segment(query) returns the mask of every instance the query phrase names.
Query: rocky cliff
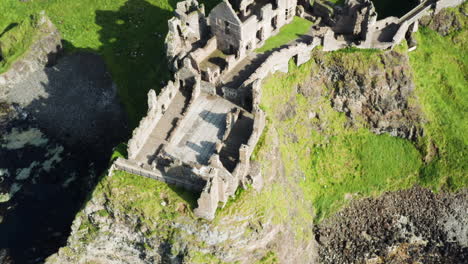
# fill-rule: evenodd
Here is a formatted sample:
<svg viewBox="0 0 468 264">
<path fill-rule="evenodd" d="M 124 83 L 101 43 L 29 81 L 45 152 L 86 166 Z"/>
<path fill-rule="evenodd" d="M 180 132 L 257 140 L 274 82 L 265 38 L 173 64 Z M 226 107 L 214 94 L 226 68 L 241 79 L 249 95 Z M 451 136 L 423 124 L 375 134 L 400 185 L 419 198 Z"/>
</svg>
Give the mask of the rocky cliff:
<svg viewBox="0 0 468 264">
<path fill-rule="evenodd" d="M 422 261 L 426 263 L 465 263 L 468 257 L 466 231 L 467 192 L 463 190 L 453 193 L 435 193 L 427 189 L 413 186 L 421 183 L 440 190 L 449 190 L 454 182 L 434 172 L 431 177 L 438 180 L 437 185 L 431 185 L 423 172 L 432 168 L 431 162 L 446 159 L 447 153 L 434 151 L 436 144 L 441 148 L 445 141 L 436 141 L 437 137 L 427 138 L 433 131 L 425 132 L 427 123 L 437 123 L 428 113 L 432 105 L 420 100 L 421 91 L 416 92 L 415 75 L 406 47 L 402 46 L 387 52 L 347 50 L 327 53 L 315 49 L 311 62 L 299 68 L 291 65 L 289 74 L 274 74 L 263 86 L 262 107 L 268 115 L 268 127 L 253 156 L 262 166 L 263 173 L 266 177 L 264 189 L 259 193 L 252 189 L 242 190 L 218 212 L 214 221 L 208 222 L 194 218 L 192 211 L 197 195 L 145 178 L 118 172 L 111 176 L 104 176 L 75 220 L 66 246 L 48 259 L 46 263 L 221 263 L 230 262 L 251 263 L 403 263 Z"/>
<path fill-rule="evenodd" d="M 317 254 L 312 234 L 312 220 L 310 216 L 311 209 L 306 212 L 298 212 L 298 208 L 306 208 L 300 194 L 287 187 L 290 183 L 284 175 L 280 158 L 274 145 L 270 151 L 258 154 L 268 156 L 272 162 L 265 171 L 270 179 L 276 179 L 259 194 L 254 189 L 240 190 L 235 200 L 230 201 L 218 212 L 215 220 L 211 222 L 195 218 L 192 211 L 195 203 L 196 195 L 141 176 L 131 175 L 121 172 L 103 178 L 85 206 L 75 219 L 67 245 L 48 259 L 47 263 L 219 263 L 230 262 L 251 263 L 258 261 L 265 263 L 275 262 L 314 263 Z M 275 137 L 270 131 L 268 136 Z"/>
</svg>

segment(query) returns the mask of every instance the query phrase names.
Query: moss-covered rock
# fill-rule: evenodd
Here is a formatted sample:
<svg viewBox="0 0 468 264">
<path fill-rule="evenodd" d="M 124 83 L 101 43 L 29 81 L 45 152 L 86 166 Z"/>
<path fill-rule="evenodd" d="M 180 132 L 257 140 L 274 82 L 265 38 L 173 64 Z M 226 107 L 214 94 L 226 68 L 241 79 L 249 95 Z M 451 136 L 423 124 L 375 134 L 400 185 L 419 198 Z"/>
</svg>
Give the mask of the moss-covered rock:
<svg viewBox="0 0 468 264">
<path fill-rule="evenodd" d="M 46 16 L 44 12 L 30 16 L 25 20 L 18 24 L 13 24 L 4 31 L 0 36 L 0 85 L 10 84 L 18 81 L 27 74 L 43 67 L 49 64 L 55 63 L 56 57 L 59 53 L 62 47 L 60 34 L 57 29 Z"/>
</svg>

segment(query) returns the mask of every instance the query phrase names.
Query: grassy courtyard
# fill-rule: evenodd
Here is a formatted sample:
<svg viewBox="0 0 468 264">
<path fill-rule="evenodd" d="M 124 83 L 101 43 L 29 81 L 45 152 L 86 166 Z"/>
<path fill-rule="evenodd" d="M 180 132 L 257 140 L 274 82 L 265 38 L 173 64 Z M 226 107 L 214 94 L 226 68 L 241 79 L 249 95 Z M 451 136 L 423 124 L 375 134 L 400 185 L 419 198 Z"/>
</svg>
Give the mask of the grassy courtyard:
<svg viewBox="0 0 468 264">
<path fill-rule="evenodd" d="M 298 38 L 302 35 L 308 32 L 313 23 L 306 19 L 298 17 L 294 17 L 292 22 L 282 27 L 277 35 L 273 36 L 266 40 L 264 45 L 260 48 L 255 51 L 260 53 L 272 50 L 288 43 Z"/>
</svg>

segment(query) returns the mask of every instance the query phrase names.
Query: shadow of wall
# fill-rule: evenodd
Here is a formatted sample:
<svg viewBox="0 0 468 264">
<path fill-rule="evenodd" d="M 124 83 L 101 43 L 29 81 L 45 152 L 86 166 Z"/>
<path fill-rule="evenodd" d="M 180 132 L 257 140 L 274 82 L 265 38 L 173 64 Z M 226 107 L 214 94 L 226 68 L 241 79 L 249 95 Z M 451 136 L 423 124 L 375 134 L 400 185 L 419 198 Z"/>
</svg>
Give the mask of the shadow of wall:
<svg viewBox="0 0 468 264">
<path fill-rule="evenodd" d="M 86 204 L 99 179 L 95 175 L 104 175 L 109 165 L 109 159 L 112 148 L 120 142 L 125 141 L 146 111 L 147 92 L 151 89 L 159 90 L 169 78 L 168 66 L 165 58 L 164 39 L 167 32 L 167 21 L 172 15 L 171 8 L 175 8 L 177 0 L 169 0 L 167 9 L 162 9 L 143 0 L 129 0 L 116 11 L 96 11 L 95 23 L 102 27 L 99 33 L 102 44 L 97 50 L 83 49 L 75 47 L 69 42 L 63 41 L 67 58 L 62 58 L 56 66 L 46 69 L 47 81 L 36 87 L 43 90 L 45 96 L 35 98 L 24 107 L 39 126 L 46 129 L 51 137 L 66 141 L 70 138 L 75 139 L 68 150 L 70 154 L 64 162 L 46 175 L 40 175 L 38 183 L 23 186 L 25 192 L 12 200 L 17 206 L 8 213 L 0 226 L 0 248 L 7 249 L 14 263 L 34 263 L 43 259 L 56 252 L 61 247 L 65 246 L 72 222 L 76 214 Z M 126 126 L 127 117 L 116 108 L 105 103 L 107 91 L 98 89 L 102 86 L 112 90 L 112 81 L 117 84 L 117 92 L 129 118 L 130 125 Z M 76 179 L 67 190 L 62 187 L 70 168 L 76 169 Z M 78 60 L 79 69 L 69 68 L 69 64 L 62 65 L 63 61 L 72 58 Z M 68 90 L 79 76 L 85 76 L 78 85 L 80 89 L 73 91 Z M 81 93 L 88 93 L 97 97 L 82 101 Z M 98 116 L 80 115 L 81 112 L 92 113 L 94 109 Z M 181 196 L 188 200 L 190 195 L 183 191 L 179 190 Z M 95 60 L 96 54 L 101 54 L 105 61 Z M 98 133 L 87 133 L 91 128 Z M 68 71 L 67 75 L 60 74 L 61 71 Z M 106 66 L 109 72 L 105 71 Z"/>
<path fill-rule="evenodd" d="M 400 17 L 401 17 L 418 5 L 420 3 L 416 0 L 372 0 L 378 15 L 378 20 L 383 19 L 391 16 Z"/>
</svg>

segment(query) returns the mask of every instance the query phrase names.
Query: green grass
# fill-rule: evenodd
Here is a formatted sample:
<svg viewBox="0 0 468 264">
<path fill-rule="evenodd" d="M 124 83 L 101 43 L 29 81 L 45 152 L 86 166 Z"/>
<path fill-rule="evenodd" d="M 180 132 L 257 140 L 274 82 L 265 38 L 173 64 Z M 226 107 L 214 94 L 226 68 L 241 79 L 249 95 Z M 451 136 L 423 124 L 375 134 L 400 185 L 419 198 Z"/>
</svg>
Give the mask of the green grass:
<svg viewBox="0 0 468 264">
<path fill-rule="evenodd" d="M 11 26 L 2 31 L 4 32 L 0 34 L 0 73 L 5 72 L 11 65 L 15 61 L 23 55 L 31 45 L 35 37 L 39 34 L 38 29 L 38 23 L 39 15 L 31 15 L 24 20 L 19 23 L 15 24 L 11 24 Z"/>
<path fill-rule="evenodd" d="M 206 254 L 201 252 L 190 252 L 189 255 L 184 257 L 184 259 L 185 263 L 200 264 L 222 264 L 227 263 L 220 260 L 214 256 L 210 254 Z"/>
<path fill-rule="evenodd" d="M 408 188 L 416 184 L 424 185 L 436 190 L 456 190 L 468 184 L 468 127 L 467 112 L 468 90 L 467 43 L 468 37 L 465 22 L 461 22 L 464 29 L 444 38 L 429 29 L 422 28 L 416 36 L 418 41 L 418 49 L 410 55 L 410 63 L 413 69 L 417 98 L 412 99 L 411 104 L 419 104 L 427 122 L 423 123 L 424 135 L 419 141 L 414 143 L 407 140 L 386 135 L 375 135 L 363 124 L 353 128 L 346 125 L 346 117 L 332 109 L 326 95 L 330 92 L 327 87 L 317 87 L 323 96 L 317 101 L 295 93 L 297 85 L 312 85 L 308 82 L 318 69 L 313 60 L 298 68 L 291 62 L 289 74 L 277 73 L 269 78 L 263 85 L 262 107 L 270 118 L 269 130 L 277 130 L 280 140 L 280 150 L 288 177 L 299 179 L 305 197 L 315 207 L 315 220 L 319 221 L 341 208 L 352 198 L 378 195 L 383 192 Z M 349 49 L 325 54 L 315 51 L 313 57 L 321 56 L 327 66 L 338 64 L 349 70 L 358 73 L 364 73 L 373 67 L 382 68 L 379 55 L 382 51 Z M 278 114 L 284 109 L 286 104 L 296 105 L 294 116 L 286 120 L 280 119 Z M 271 138 L 266 137 L 259 152 L 271 145 Z M 318 113 L 319 118 L 312 119 L 308 118 L 310 112 Z M 402 45 L 398 50 L 404 53 L 406 45 Z"/>
<path fill-rule="evenodd" d="M 148 178 L 137 175 L 130 174 L 122 171 L 115 171 L 111 177 L 103 177 L 95 189 L 92 195 L 93 199 L 105 199 L 106 209 L 95 212 L 99 217 L 113 217 L 113 215 L 130 215 L 133 217 L 138 217 L 141 221 L 141 226 L 146 226 L 148 231 L 148 236 L 156 236 L 162 239 L 169 239 L 174 234 L 174 230 L 170 228 L 170 223 L 179 217 L 193 217 L 192 209 L 195 206 L 197 197 L 193 193 L 177 187 Z M 93 238 L 99 227 L 92 225 L 81 211 L 77 217 L 83 218 L 82 223 L 79 229 L 84 229 L 88 230 L 83 238 L 87 241 Z"/>
<path fill-rule="evenodd" d="M 121 143 L 115 147 L 111 156 L 110 162 L 112 163 L 114 161 L 118 158 L 122 158 L 126 159 L 128 155 L 127 150 L 127 144 Z"/>
<path fill-rule="evenodd" d="M 150 88 L 158 91 L 163 87 L 162 82 L 168 80 L 169 75 L 164 48 L 164 39 L 167 32 L 167 20 L 173 16 L 173 11 L 177 2 L 176 0 L 40 0 L 25 2 L 15 0 L 1 0 L 0 5 L 0 33 L 15 23 L 19 23 L 32 14 L 44 10 L 62 34 L 67 52 L 71 52 L 83 50 L 99 53 L 104 57 L 113 79 L 117 84 L 119 96 L 124 105 L 130 119 L 130 129 L 134 128 L 147 110 L 146 95 Z M 200 1 L 206 4 L 208 12 L 219 1 L 215 0 Z"/>
<path fill-rule="evenodd" d="M 271 119 L 271 126 L 278 131 L 280 138 L 280 149 L 287 174 L 291 177 L 301 177 L 300 185 L 307 200 L 312 203 L 315 209 L 315 219 L 319 220 L 333 213 L 346 203 L 349 198 L 355 196 L 360 197 L 379 194 L 384 191 L 408 188 L 418 181 L 418 173 L 422 166 L 421 155 L 414 145 L 406 140 L 386 135 L 375 135 L 363 126 L 359 128 L 350 128 L 346 126 L 346 116 L 333 110 L 327 98 L 323 97 L 318 102 L 295 93 L 296 85 L 306 82 L 317 68 L 314 61 L 312 61 L 298 68 L 291 62 L 289 74 L 276 74 L 264 83 L 262 105 Z M 371 52 L 362 51 L 353 53 L 345 52 L 326 54 L 328 60 L 341 63 L 350 69 L 360 70 L 361 66 L 378 64 L 380 59 Z M 277 114 L 288 102 L 296 105 L 296 114 L 288 120 L 279 120 Z M 320 119 L 308 119 L 309 112 L 315 112 L 319 114 Z M 266 146 L 271 145 L 267 138 Z"/>
<path fill-rule="evenodd" d="M 259 261 L 255 263 L 258 264 L 274 264 L 279 263 L 278 257 L 277 256 L 275 252 L 271 251 L 270 251 Z"/>
<path fill-rule="evenodd" d="M 272 50 L 288 43 L 296 39 L 302 35 L 308 32 L 313 23 L 306 19 L 298 17 L 294 17 L 292 22 L 282 27 L 277 35 L 273 36 L 266 40 L 264 45 L 260 48 L 255 51 L 260 53 Z"/>
<path fill-rule="evenodd" d="M 437 154 L 420 173 L 424 184 L 436 188 L 443 186 L 453 190 L 468 185 L 468 104 L 468 33 L 466 29 L 466 17 L 463 21 L 463 29 L 444 38 L 432 30 L 423 28 L 417 33 L 418 49 L 410 54 L 410 62 L 414 72 L 417 94 L 428 122 L 424 124 L 425 137 L 421 144 L 426 145 L 434 144 L 437 149 Z M 450 11 L 455 13 L 455 8 Z"/>
</svg>

